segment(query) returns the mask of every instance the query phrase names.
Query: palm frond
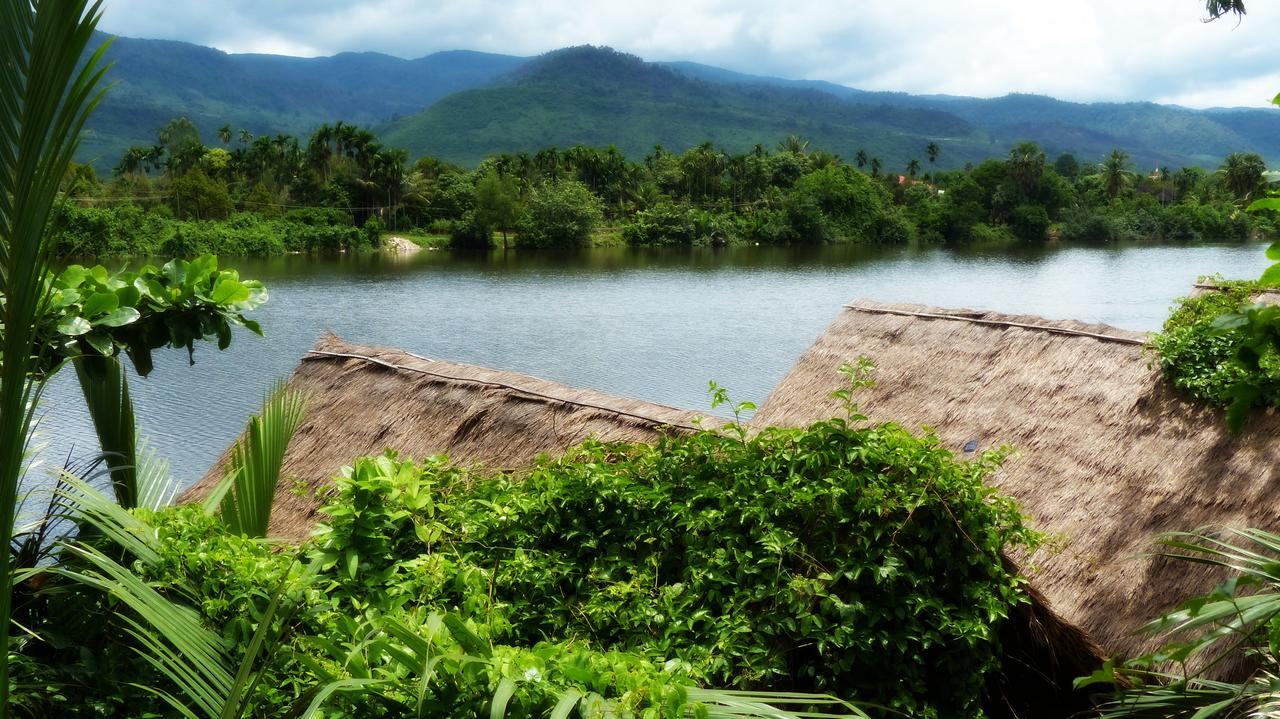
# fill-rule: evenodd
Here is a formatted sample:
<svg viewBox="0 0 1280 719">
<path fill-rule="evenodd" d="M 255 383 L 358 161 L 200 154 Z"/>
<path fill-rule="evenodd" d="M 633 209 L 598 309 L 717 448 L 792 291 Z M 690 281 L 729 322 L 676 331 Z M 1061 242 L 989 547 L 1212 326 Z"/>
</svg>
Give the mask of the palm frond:
<svg viewBox="0 0 1280 719">
<path fill-rule="evenodd" d="M 283 383 L 278 383 L 265 400 L 261 413 L 250 419 L 245 434 L 233 449 L 230 471 L 235 477 L 222 501 L 221 514 L 230 531 L 253 537 L 266 537 L 274 497 L 285 452 L 294 433 L 305 415 L 306 401 L 300 393 L 288 390 Z"/>
<path fill-rule="evenodd" d="M 37 327 L 47 309 L 48 243 L 44 234 L 58 186 L 77 147 L 79 134 L 86 120 L 103 95 L 99 87 L 103 72 L 101 47 L 81 66 L 81 59 L 100 18 L 100 4 L 77 0 L 32 3 L 28 0 L 0 1 L 0 171 L 0 325 L 4 326 L 0 342 L 0 545 L 7 547 L 12 539 L 16 498 L 40 387 L 34 376 L 40 357 L 33 357 Z M 7 551 L 0 566 L 0 647 L 7 647 L 10 630 L 12 565 Z M 0 713 L 8 714 L 8 651 L 0 659 Z"/>
<path fill-rule="evenodd" d="M 124 367 L 117 357 L 90 355 L 77 358 L 72 362 L 94 427 L 107 463 L 111 470 L 111 479 L 117 501 L 126 508 L 138 506 L 139 500 L 136 422 Z"/>
<path fill-rule="evenodd" d="M 95 547 L 73 544 L 64 546 L 64 551 L 85 568 L 74 570 L 64 566 L 52 570 L 63 576 L 113 596 L 131 611 L 121 616 L 125 631 L 134 640 L 133 649 L 178 691 L 173 692 L 161 687 L 137 685 L 161 698 L 187 719 L 236 719 L 246 715 L 262 662 L 275 648 L 287 622 L 278 622 L 288 595 L 284 584 L 274 590 L 248 646 L 236 657 L 233 645 L 204 623 L 200 614 L 183 600 L 197 596 L 193 587 L 169 586 L 171 597 L 160 593 L 125 565 Z M 68 476 L 62 498 L 68 508 L 68 515 L 97 531 L 143 564 L 156 565 L 161 561 L 156 530 L 85 482 Z"/>
</svg>

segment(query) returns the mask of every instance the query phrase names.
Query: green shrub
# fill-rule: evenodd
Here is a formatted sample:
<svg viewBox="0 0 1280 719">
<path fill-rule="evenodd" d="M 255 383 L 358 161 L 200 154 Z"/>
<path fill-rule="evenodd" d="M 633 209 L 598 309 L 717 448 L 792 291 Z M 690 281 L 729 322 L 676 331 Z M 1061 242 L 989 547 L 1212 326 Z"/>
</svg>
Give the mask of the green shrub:
<svg viewBox="0 0 1280 719">
<path fill-rule="evenodd" d="M 662 439 L 653 445 L 588 443 L 560 459 L 542 461 L 527 475 L 477 479 L 436 458 L 421 466 L 385 459 L 360 460 L 340 483 L 329 526 L 319 537 L 318 561 L 328 569 L 322 592 L 337 612 L 351 613 L 371 604 L 397 606 L 424 600 L 481 619 L 495 641 L 522 645 L 546 639 L 587 641 L 606 650 L 635 652 L 651 660 L 680 659 L 700 681 L 731 687 L 829 691 L 921 716 L 976 717 L 986 673 L 998 665 L 997 627 L 1012 605 L 1023 600 L 1020 581 L 1001 561 L 1002 550 L 1036 544 L 1013 504 L 983 485 L 1002 457 L 991 453 L 971 462 L 958 461 L 933 438 L 922 439 L 895 425 L 858 428 L 839 420 L 795 430 L 769 430 L 747 440 L 711 432 Z"/>
<path fill-rule="evenodd" d="M 1191 397 L 1217 407 L 1227 407 L 1233 402 L 1232 387 L 1243 381 L 1262 389 L 1254 406 L 1280 406 L 1280 354 L 1271 352 L 1261 358 L 1261 372 L 1251 374 L 1235 360 L 1237 350 L 1243 338 L 1238 330 L 1215 330 L 1213 324 L 1217 316 L 1235 311 L 1263 286 L 1256 281 L 1228 281 L 1216 279 L 1221 291 L 1180 299 L 1166 321 L 1161 332 L 1152 338 L 1152 346 L 1159 357 L 1161 369 L 1174 386 Z"/>
<path fill-rule="evenodd" d="M 475 211 L 468 211 L 460 220 L 449 222 L 450 246 L 459 249 L 490 249 L 493 245 L 493 236 L 492 229 L 477 222 Z"/>
<path fill-rule="evenodd" d="M 1068 241 L 1086 243 L 1108 243 L 1117 240 L 1117 231 L 1109 217 L 1092 210 L 1084 209 L 1078 209 L 1067 213 L 1062 226 L 1062 238 Z"/>
<path fill-rule="evenodd" d="M 1016 238 L 1008 227 L 1003 225 L 993 225 L 985 223 L 978 223 L 969 227 L 969 241 L 975 245 L 984 245 L 990 247 L 999 247 L 1015 242 Z"/>
<path fill-rule="evenodd" d="M 582 183 L 575 180 L 554 180 L 539 185 L 531 194 L 516 242 L 517 246 L 536 247 L 573 247 L 587 245 L 592 232 L 603 219 L 603 208 L 601 200 Z"/>
<path fill-rule="evenodd" d="M 1047 212 L 1043 206 L 1037 205 L 1020 205 L 1013 210 L 1010 222 L 1013 233 L 1020 239 L 1026 241 L 1043 241 L 1049 229 L 1051 222 Z"/>
<path fill-rule="evenodd" d="M 171 181 L 168 188 L 170 195 L 170 203 L 176 217 L 180 219 L 225 219 L 233 211 L 234 206 L 225 183 L 209 177 L 201 170 L 197 169 L 189 172 Z"/>
<path fill-rule="evenodd" d="M 624 226 L 622 234 L 625 241 L 633 245 L 693 245 L 723 242 L 727 239 L 726 223 L 717 215 L 689 205 L 662 202 L 647 209 L 637 212 L 631 222 Z"/>
<path fill-rule="evenodd" d="M 381 238 L 385 228 L 384 223 L 380 217 L 372 216 L 366 220 L 364 225 L 361 229 L 362 240 L 362 244 L 368 247 L 379 247 L 381 244 Z"/>
<path fill-rule="evenodd" d="M 797 180 L 792 192 L 799 214 L 808 216 L 800 220 L 796 231 L 801 238 L 820 238 L 824 241 L 879 242 L 877 233 L 890 200 L 883 187 L 849 166 L 833 164 L 807 174 Z M 814 208 L 820 213 L 824 228 L 816 232 L 811 226 L 816 223 L 811 213 Z"/>
</svg>

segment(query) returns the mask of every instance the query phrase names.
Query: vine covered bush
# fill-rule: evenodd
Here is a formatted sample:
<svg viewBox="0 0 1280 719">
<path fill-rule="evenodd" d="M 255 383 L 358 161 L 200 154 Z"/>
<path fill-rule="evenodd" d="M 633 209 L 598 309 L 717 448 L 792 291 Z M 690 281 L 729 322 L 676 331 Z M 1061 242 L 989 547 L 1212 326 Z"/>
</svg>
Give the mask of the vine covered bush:
<svg viewBox="0 0 1280 719">
<path fill-rule="evenodd" d="M 255 717 L 293 716 L 325 686 L 352 687 L 324 697 L 326 717 L 476 716 L 505 695 L 507 717 L 546 717 L 566 697 L 609 697 L 621 715 L 681 718 L 701 686 L 760 691 L 824 692 L 919 717 L 980 717 L 985 674 L 997 668 L 999 623 L 1024 596 L 1022 581 L 1000 560 L 1003 552 L 1037 545 L 1013 503 L 983 484 L 1002 459 L 998 452 L 959 462 L 933 438 L 920 438 L 895 425 L 865 426 L 834 419 L 802 429 L 700 433 L 662 438 L 652 445 L 589 443 L 516 474 L 489 475 L 457 467 L 441 456 L 417 462 L 386 456 L 357 459 L 340 478 L 314 539 L 296 551 L 232 536 L 200 506 L 134 513 L 150 526 L 157 558 L 136 565 L 151 587 L 186 602 L 233 647 L 250 643 L 261 622 L 272 622 L 273 649 L 253 690 Z M 22 697 L 38 716 L 159 716 L 165 707 L 155 695 L 135 685 L 165 687 L 165 679 L 130 650 L 129 610 L 104 598 L 73 636 L 49 632 L 35 619 L 32 637 L 62 636 L 58 644 L 26 643 L 20 663 L 32 689 Z M 84 603 L 54 577 L 47 618 L 66 616 Z M 280 591 L 288 612 L 264 614 L 262 609 Z"/>
<path fill-rule="evenodd" d="M 1214 322 L 1222 315 L 1236 312 L 1266 285 L 1256 281 L 1230 281 L 1214 279 L 1219 290 L 1180 299 L 1165 323 L 1161 332 L 1151 340 L 1165 376 L 1179 389 L 1195 399 L 1217 407 L 1228 408 L 1235 404 L 1238 388 L 1245 386 L 1258 388 L 1250 404 L 1254 406 L 1280 406 L 1280 354 L 1273 350 L 1260 354 L 1256 369 L 1248 369 L 1236 359 L 1241 345 L 1247 338 L 1238 328 L 1222 327 Z"/>
<path fill-rule="evenodd" d="M 1012 502 L 997 495 L 982 482 L 1002 459 L 993 452 L 973 462 L 959 462 L 933 439 L 920 439 L 894 424 L 860 429 L 836 419 L 799 430 L 772 429 L 746 441 L 712 432 L 663 439 L 653 445 L 587 443 L 560 459 L 543 461 L 526 475 L 475 479 L 438 458 L 419 465 L 386 458 L 359 460 L 340 486 L 318 553 L 335 580 L 324 592 L 338 611 L 360 611 L 371 603 L 398 607 L 425 599 L 475 618 L 504 643 L 529 644 L 548 639 L 578 639 L 612 650 L 635 651 L 652 660 L 679 659 L 700 682 L 734 688 L 833 692 L 921 716 L 976 716 L 985 673 L 998 663 L 995 629 L 1012 605 L 1023 600 L 1020 581 L 1000 560 L 1002 549 L 1037 544 Z"/>
</svg>

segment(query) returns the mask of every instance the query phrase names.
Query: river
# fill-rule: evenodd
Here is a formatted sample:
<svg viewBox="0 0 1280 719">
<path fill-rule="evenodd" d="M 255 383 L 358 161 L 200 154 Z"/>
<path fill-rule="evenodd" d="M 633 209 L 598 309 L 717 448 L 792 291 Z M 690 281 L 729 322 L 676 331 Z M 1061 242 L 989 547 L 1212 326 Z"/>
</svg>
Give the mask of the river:
<svg viewBox="0 0 1280 719">
<path fill-rule="evenodd" d="M 479 258 L 428 250 L 408 258 L 370 255 L 223 260 L 246 277 L 265 280 L 272 299 L 258 314 L 267 339 L 239 332 L 230 350 L 219 353 L 212 344 L 197 347 L 192 367 L 183 351 L 159 351 L 153 375 L 131 384 L 142 434 L 185 482 L 195 481 L 233 440 L 274 380 L 286 377 L 320 334 L 329 330 L 350 341 L 401 348 L 418 354 L 523 372 L 572 385 L 705 411 L 709 379 L 729 388 L 732 399 L 760 402 L 845 303 L 856 298 L 983 309 L 1103 322 L 1132 330 L 1157 330 L 1175 298 L 1186 293 L 1197 276 L 1256 277 L 1267 264 L 1262 245 L 1058 247 L 984 252 L 935 248 L 822 247 L 805 249 L 745 247 L 685 250 L 598 249 L 569 255 L 497 253 Z M 46 466 L 97 448 L 71 371 L 54 380 L 42 403 L 39 439 Z"/>
</svg>

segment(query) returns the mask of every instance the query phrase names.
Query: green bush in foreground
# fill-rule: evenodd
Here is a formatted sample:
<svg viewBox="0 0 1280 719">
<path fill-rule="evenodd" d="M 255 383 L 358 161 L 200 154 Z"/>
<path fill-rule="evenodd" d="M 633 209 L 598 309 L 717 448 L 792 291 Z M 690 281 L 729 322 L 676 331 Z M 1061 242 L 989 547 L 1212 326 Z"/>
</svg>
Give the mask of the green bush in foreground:
<svg viewBox="0 0 1280 719">
<path fill-rule="evenodd" d="M 921 439 L 894 425 L 857 428 L 837 419 L 800 430 L 770 430 L 746 441 L 710 432 L 643 445 L 588 443 L 560 459 L 542 461 L 527 475 L 477 479 L 438 459 L 418 467 L 386 458 L 363 460 L 343 479 L 318 551 L 334 582 L 323 591 L 339 612 L 367 611 L 370 605 L 405 606 L 422 601 L 456 609 L 482 623 L 496 640 L 518 645 L 576 639 L 611 650 L 637 652 L 650 660 L 679 659 L 698 680 L 715 686 L 833 692 L 922 716 L 976 716 L 985 673 L 999 661 L 994 628 L 1021 597 L 1020 581 L 1001 564 L 1001 550 L 1035 544 L 1013 504 L 982 484 L 1001 458 L 999 454 L 961 463 L 932 439 Z"/>
<path fill-rule="evenodd" d="M 1245 337 L 1239 329 L 1215 329 L 1214 322 L 1219 316 L 1236 311 L 1264 286 L 1261 282 L 1214 280 L 1220 290 L 1180 299 L 1165 323 L 1161 333 L 1153 337 L 1152 343 L 1165 376 L 1180 390 L 1197 400 L 1222 408 L 1230 407 L 1235 399 L 1232 389 L 1244 383 L 1261 388 L 1253 406 L 1280 406 L 1280 354 L 1270 352 L 1261 356 L 1258 370 L 1248 370 L 1236 360 L 1237 351 Z"/>
<path fill-rule="evenodd" d="M 710 431 L 661 439 L 653 445 L 589 443 L 519 474 L 493 476 L 456 467 L 440 456 L 418 463 L 389 457 L 361 458 L 338 481 L 326 524 L 302 551 L 276 551 L 259 542 L 231 536 L 198 506 L 137 515 L 154 525 L 158 558 L 140 569 L 153 588 L 190 605 L 234 647 L 243 647 L 257 629 L 269 597 L 283 585 L 294 609 L 274 615 L 276 642 L 254 692 L 255 716 L 282 717 L 334 681 L 361 680 L 327 699 L 328 716 L 407 717 L 426 704 L 432 716 L 475 716 L 505 682 L 514 681 L 516 716 L 546 716 L 557 696 L 572 690 L 615 697 L 645 716 L 674 716 L 685 686 L 830 693 L 921 717 L 979 717 L 985 675 L 999 663 L 996 630 L 1013 605 L 1024 600 L 1020 581 L 1000 560 L 1003 551 L 1037 544 L 1012 503 L 983 484 L 1001 454 L 960 462 L 931 438 L 918 438 L 897 425 L 861 426 L 835 419 L 803 429 L 772 429 L 752 438 Z M 22 665 L 40 688 L 23 698 L 40 710 L 67 716 L 148 716 L 162 707 L 154 696 L 119 680 L 164 687 L 166 679 L 132 653 L 126 608 L 99 600 L 90 624 L 56 642 L 27 641 Z M 77 614 L 86 601 L 52 581 L 50 618 Z M 415 647 L 445 657 L 430 682 L 411 668 Z M 461 656 L 486 652 L 490 658 L 472 667 Z M 35 637 L 60 629 L 32 621 Z"/>
</svg>

